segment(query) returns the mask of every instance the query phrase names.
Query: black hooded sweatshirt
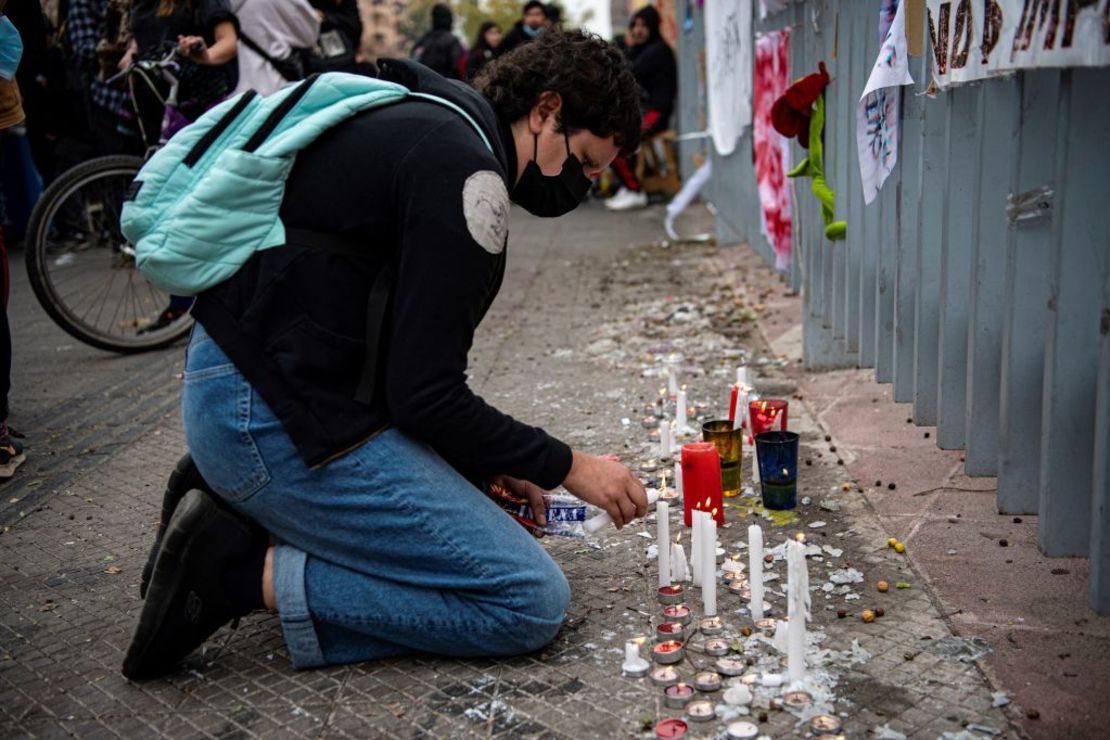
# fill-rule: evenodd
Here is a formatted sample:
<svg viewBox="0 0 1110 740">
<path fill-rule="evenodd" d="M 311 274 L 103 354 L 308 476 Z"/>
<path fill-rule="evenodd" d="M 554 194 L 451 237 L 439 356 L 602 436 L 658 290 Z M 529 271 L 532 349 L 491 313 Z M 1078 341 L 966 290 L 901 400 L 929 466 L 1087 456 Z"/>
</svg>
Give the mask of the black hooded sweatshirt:
<svg viewBox="0 0 1110 740">
<path fill-rule="evenodd" d="M 451 31 L 453 17 L 450 7 L 439 2 L 432 9 L 433 28 L 414 45 L 412 58 L 445 77 L 456 79 L 460 79 L 464 71 L 460 61 L 464 54 L 461 42 Z"/>
<path fill-rule="evenodd" d="M 365 248 L 365 256 L 290 244 L 256 253 L 234 277 L 199 296 L 192 312 L 281 421 L 308 466 L 320 466 L 358 446 L 391 425 L 429 445 L 474 482 L 502 472 L 552 489 L 564 480 L 572 464 L 569 446 L 496 410 L 472 392 L 466 382 L 467 356 L 477 327 L 499 289 L 504 272 L 509 200 L 517 165 L 510 132 L 481 95 L 463 83 L 447 80 L 411 60 L 382 60 L 381 77 L 453 101 L 478 122 L 493 148 L 491 153 L 472 126 L 457 113 L 435 103 L 413 100 L 359 114 L 331 129 L 297 156 L 280 213 L 286 228 L 331 232 Z M 397 272 L 377 356 L 377 383 L 369 404 L 355 400 L 366 356 L 367 296 L 384 263 Z"/>
<path fill-rule="evenodd" d="M 633 16 L 633 21 L 638 18 L 643 19 L 649 31 L 649 38 L 645 43 L 629 48 L 629 56 L 633 73 L 641 88 L 643 109 L 658 111 L 665 122 L 671 116 L 677 91 L 677 67 L 673 51 L 663 39 L 660 32 L 660 15 L 653 6 L 645 6 Z"/>
</svg>

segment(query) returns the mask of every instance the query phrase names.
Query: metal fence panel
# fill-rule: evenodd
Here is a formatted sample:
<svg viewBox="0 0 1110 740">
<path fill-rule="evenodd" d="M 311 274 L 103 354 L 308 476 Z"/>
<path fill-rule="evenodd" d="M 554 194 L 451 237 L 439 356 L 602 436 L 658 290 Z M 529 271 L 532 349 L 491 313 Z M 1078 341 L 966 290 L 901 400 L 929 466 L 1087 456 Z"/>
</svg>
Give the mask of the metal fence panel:
<svg viewBox="0 0 1110 740">
<path fill-rule="evenodd" d="M 1110 69 L 1027 70 L 925 95 L 931 72 L 929 56 L 910 60 L 916 85 L 902 89 L 901 147 L 897 167 L 872 206 L 863 206 L 855 138 L 855 109 L 877 51 L 877 0 L 801 0 L 756 26 L 764 31 L 792 25 L 792 79 L 811 72 L 824 59 L 833 78 L 826 92 L 826 178 L 836 195 L 836 218 L 848 221 L 848 239 L 837 242 L 826 240 L 820 209 L 805 179 L 794 184 L 796 269 L 791 282 L 803 291 L 804 362 L 810 370 L 874 364 L 879 382 L 894 382 L 894 400 L 913 403 L 913 419 L 920 424 L 938 424 L 938 445 L 966 448 L 966 471 L 973 475 L 998 474 L 998 510 L 1008 513 L 1039 513 L 1039 543 L 1049 555 L 1090 555 L 1090 601 L 1095 610 L 1110 611 L 1110 290 L 1110 216 L 1099 166 L 1110 144 Z M 761 234 L 749 134 L 730 158 L 715 157 L 712 190 L 722 240 L 747 240 L 770 262 L 771 251 Z M 1015 197 L 1041 216 L 1014 224 L 1009 203 Z M 698 55 L 683 49 L 683 64 L 694 63 Z M 794 146 L 795 160 L 806 153 Z"/>
</svg>

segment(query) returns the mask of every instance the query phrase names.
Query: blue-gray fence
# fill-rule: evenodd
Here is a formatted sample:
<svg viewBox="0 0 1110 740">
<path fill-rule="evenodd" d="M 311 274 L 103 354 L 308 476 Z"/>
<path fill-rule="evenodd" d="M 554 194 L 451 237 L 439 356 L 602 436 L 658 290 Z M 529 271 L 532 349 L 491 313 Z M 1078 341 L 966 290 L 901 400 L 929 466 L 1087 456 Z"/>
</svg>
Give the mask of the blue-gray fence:
<svg viewBox="0 0 1110 740">
<path fill-rule="evenodd" d="M 855 109 L 878 51 L 878 1 L 806 0 L 753 25 L 755 33 L 791 26 L 791 78 L 814 71 L 823 59 L 833 79 L 827 91 L 826 176 L 837 195 L 836 214 L 848 222 L 848 239 L 836 242 L 825 239 L 819 208 L 804 182 L 797 184 L 794 205 L 794 265 L 789 278 L 804 300 L 804 364 L 814 370 L 859 366 L 875 369 L 877 382 L 892 383 L 895 401 L 912 403 L 915 423 L 936 426 L 939 447 L 964 449 L 969 475 L 997 476 L 999 513 L 1038 514 L 1039 545 L 1048 556 L 1090 556 L 1090 605 L 1099 612 L 1110 612 L 1110 201 L 1103 167 L 1110 150 L 1110 68 L 1038 69 L 941 90 L 933 97 L 920 94 L 931 75 L 929 53 L 910 60 L 916 85 L 902 88 L 901 148 L 897 167 L 872 205 L 864 206 L 855 143 Z M 761 232 L 750 130 L 730 157 L 718 157 L 705 142 L 684 141 L 680 158 L 687 175 L 699 150 L 712 158 L 714 174 L 709 188 L 721 243 L 746 241 L 771 263 L 774 255 Z M 677 125 L 682 133 L 705 129 L 704 28 L 700 10 L 693 11 L 693 27 L 684 31 L 684 6 L 679 9 L 680 106 Z M 1010 199 L 1024 195 L 1043 215 L 1014 226 L 1006 209 Z M 795 161 L 805 154 L 793 144 Z"/>
</svg>

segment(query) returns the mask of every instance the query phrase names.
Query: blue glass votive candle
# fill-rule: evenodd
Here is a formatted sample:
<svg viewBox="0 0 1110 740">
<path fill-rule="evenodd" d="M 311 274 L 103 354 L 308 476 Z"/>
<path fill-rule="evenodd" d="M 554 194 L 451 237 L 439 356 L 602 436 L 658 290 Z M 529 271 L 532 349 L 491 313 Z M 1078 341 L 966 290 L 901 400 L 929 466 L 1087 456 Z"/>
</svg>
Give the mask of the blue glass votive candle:
<svg viewBox="0 0 1110 740">
<path fill-rule="evenodd" d="M 778 431 L 758 433 L 755 439 L 762 491 L 762 501 L 765 508 L 782 510 L 795 508 L 796 504 L 798 454 L 799 450 L 799 436 L 796 432 Z"/>
</svg>

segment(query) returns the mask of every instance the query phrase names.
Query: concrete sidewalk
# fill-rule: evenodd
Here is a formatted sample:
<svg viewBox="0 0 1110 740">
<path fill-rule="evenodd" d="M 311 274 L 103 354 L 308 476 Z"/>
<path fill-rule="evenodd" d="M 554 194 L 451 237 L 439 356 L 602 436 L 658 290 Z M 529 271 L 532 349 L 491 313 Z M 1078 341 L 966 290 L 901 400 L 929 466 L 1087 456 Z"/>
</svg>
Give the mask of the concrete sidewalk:
<svg viewBox="0 0 1110 740">
<path fill-rule="evenodd" d="M 0 736 L 616 737 L 650 737 L 655 721 L 683 714 L 662 704 L 662 691 L 647 680 L 619 676 L 625 639 L 652 634 L 659 617 L 655 564 L 645 553 L 655 533 L 654 517 L 593 543 L 546 540 L 574 589 L 565 629 L 539 654 L 504 660 L 455 660 L 423 656 L 297 673 L 289 665 L 275 617 L 251 617 L 237 632 L 222 631 L 176 673 L 160 681 L 132 685 L 118 671 L 139 607 L 137 579 L 153 530 L 165 477 L 185 447 L 175 406 L 182 358 L 180 349 L 138 358 L 115 357 L 74 346 L 42 319 L 17 264 L 13 289 L 17 365 L 12 424 L 28 433 L 29 460 L 2 492 L 0 551 Z M 809 394 L 790 367 L 781 367 L 755 327 L 754 316 L 777 339 L 772 305 L 783 286 L 759 272 L 750 250 L 693 245 L 659 247 L 661 209 L 614 215 L 591 203 L 570 217 L 545 223 L 515 211 L 506 286 L 481 330 L 472 356 L 471 383 L 489 402 L 590 452 L 616 454 L 637 470 L 655 453 L 640 420 L 660 385 L 655 372 L 667 352 L 682 351 L 692 400 L 706 404 L 705 415 L 724 413 L 738 352 L 748 354 L 766 391 Z M 933 586 L 903 557 L 886 547 L 887 531 L 868 498 L 848 486 L 852 471 L 836 463 L 816 417 L 801 403 L 791 403 L 791 426 L 803 436 L 802 498 L 797 514 L 768 522 L 746 497 L 731 501 L 720 543 L 737 553 L 749 522 L 762 522 L 769 548 L 803 530 L 823 550 L 808 561 L 814 602 L 810 658 L 847 735 L 934 738 L 945 734 L 1017 736 L 1004 710 L 992 708 L 992 689 L 975 660 L 976 644 L 956 639 Z M 807 724 L 780 706 L 776 689 L 759 689 L 748 717 L 769 737 L 804 736 Z M 782 669 L 780 655 L 758 636 L 735 645 L 752 673 L 774 673 Z M 752 625 L 739 598 L 721 587 L 718 598 L 730 638 Z M 769 597 L 775 616 L 783 616 L 785 564 L 775 562 Z M 693 651 L 679 669 L 686 680 L 713 660 Z M 716 737 L 727 723 L 690 723 L 689 736 Z M 863 608 L 885 608 L 885 616 L 868 625 L 859 619 Z M 703 213 L 680 224 L 687 232 L 709 228 Z M 722 712 L 740 713 L 722 703 L 719 691 L 708 696 Z M 875 591 L 879 579 L 892 583 L 888 593 Z"/>
</svg>

